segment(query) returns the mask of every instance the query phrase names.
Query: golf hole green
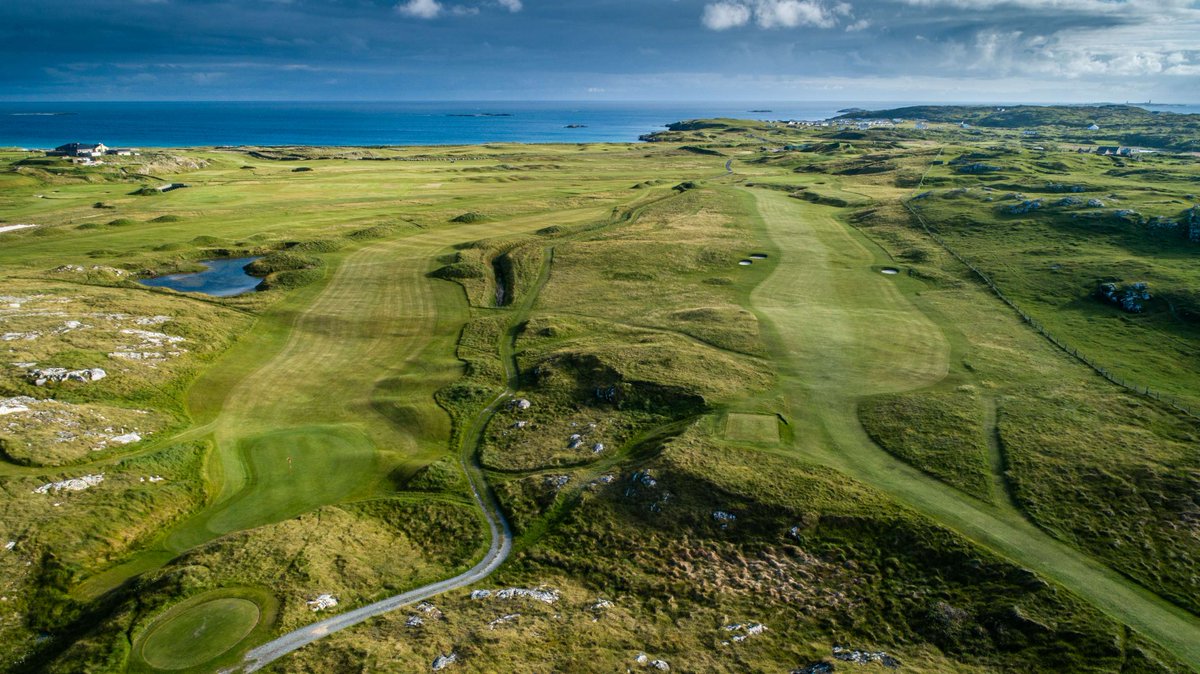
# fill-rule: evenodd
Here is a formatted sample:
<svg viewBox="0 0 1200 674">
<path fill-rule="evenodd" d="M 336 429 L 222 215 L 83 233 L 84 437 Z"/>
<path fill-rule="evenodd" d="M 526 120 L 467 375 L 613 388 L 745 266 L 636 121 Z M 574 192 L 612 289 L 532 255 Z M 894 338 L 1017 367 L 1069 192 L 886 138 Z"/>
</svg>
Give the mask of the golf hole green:
<svg viewBox="0 0 1200 674">
<path fill-rule="evenodd" d="M 258 605 L 247 599 L 227 597 L 207 601 L 185 609 L 173 615 L 168 614 L 151 628 L 142 645 L 141 654 L 147 664 L 160 670 L 182 670 L 198 666 L 219 656 L 231 649 L 249 634 L 259 622 L 260 612 Z"/>
</svg>

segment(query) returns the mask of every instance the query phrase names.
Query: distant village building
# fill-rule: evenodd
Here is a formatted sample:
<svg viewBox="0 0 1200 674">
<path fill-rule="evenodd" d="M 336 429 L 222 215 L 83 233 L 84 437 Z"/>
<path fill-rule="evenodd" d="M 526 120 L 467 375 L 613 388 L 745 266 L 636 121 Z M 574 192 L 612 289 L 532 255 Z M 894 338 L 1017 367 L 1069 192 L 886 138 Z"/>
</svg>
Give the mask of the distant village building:
<svg viewBox="0 0 1200 674">
<path fill-rule="evenodd" d="M 1096 151 L 1096 154 L 1108 156 L 1122 156 L 1126 157 L 1133 156 L 1134 152 L 1133 148 L 1129 147 L 1105 146 L 1099 146 Z"/>
<path fill-rule="evenodd" d="M 58 146 L 53 150 L 47 152 L 47 156 L 59 156 L 92 159 L 98 158 L 104 155 L 131 156 L 139 154 L 136 148 L 111 148 L 101 143 L 90 144 L 74 142 Z"/>
<path fill-rule="evenodd" d="M 110 149 L 102 143 L 88 144 L 74 142 L 61 145 L 46 154 L 53 156 L 84 157 L 98 157 L 103 155 Z"/>
<path fill-rule="evenodd" d="M 1096 124 L 1094 123 L 1087 127 L 1087 130 L 1092 131 L 1100 131 L 1100 127 Z"/>
</svg>

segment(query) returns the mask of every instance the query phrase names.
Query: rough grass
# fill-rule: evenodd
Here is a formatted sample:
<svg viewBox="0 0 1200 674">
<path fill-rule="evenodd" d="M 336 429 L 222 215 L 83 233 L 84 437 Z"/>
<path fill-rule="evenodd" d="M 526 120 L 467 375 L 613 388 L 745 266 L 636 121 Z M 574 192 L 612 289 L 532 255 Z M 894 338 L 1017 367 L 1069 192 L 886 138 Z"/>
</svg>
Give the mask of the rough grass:
<svg viewBox="0 0 1200 674">
<path fill-rule="evenodd" d="M 436 600 L 437 618 L 412 610 L 386 615 L 367 633 L 345 632 L 295 656 L 292 667 L 318 670 L 349 662 L 421 670 L 439 655 L 456 652 L 463 670 L 608 671 L 636 668 L 638 653 L 667 661 L 673 671 L 781 671 L 829 660 L 833 644 L 889 652 L 908 670 L 938 672 L 989 671 L 997 667 L 1017 667 L 1033 671 L 1118 671 L 1126 660 L 1141 662 L 1147 671 L 1169 672 L 1176 665 L 1139 639 L 1123 640 L 1124 628 L 1027 572 L 924 523 L 863 484 L 793 458 L 706 443 L 703 433 L 689 432 L 665 446 L 659 457 L 635 469 L 654 476 L 655 485 L 648 486 L 627 469 L 610 485 L 593 485 L 551 532 L 481 587 L 548 587 L 561 596 L 553 606 L 526 599 L 470 599 L 464 590 Z M 736 644 L 725 625 L 754 622 L 768 626 L 766 631 Z M 711 515 L 717 508 L 735 513 L 738 519 L 723 528 Z M 421 627 L 405 627 L 409 614 L 425 618 Z M 510 622 L 488 623 L 511 614 Z"/>
<path fill-rule="evenodd" d="M 1194 450 L 1200 438 L 1200 425 L 1182 419 L 1155 403 L 1120 394 L 1100 396 L 1084 387 L 1052 386 L 1022 391 L 1020 396 L 1005 396 L 999 429 L 1011 463 L 1016 499 L 1037 523 L 1189 609 L 1200 612 L 1200 553 L 1196 541 L 1200 526 L 1200 459 Z"/>
<path fill-rule="evenodd" d="M 867 432 L 876 443 L 898 457 L 971 495 L 986 501 L 991 500 L 991 478 L 986 435 L 991 429 L 984 428 L 981 402 L 972 388 L 963 387 L 955 391 L 889 395 L 867 399 L 860 404 L 859 416 Z"/>
<path fill-rule="evenodd" d="M 993 187 L 980 186 L 976 178 L 961 179 L 961 188 L 937 190 L 913 203 L 924 218 L 941 232 L 952 246 L 985 272 L 1019 305 L 1059 338 L 1120 377 L 1179 399 L 1188 407 L 1200 407 L 1195 350 L 1188 347 L 1200 334 L 1192 291 L 1199 278 L 1190 260 L 1199 244 L 1188 241 L 1186 212 L 1196 201 L 1198 166 L 1193 158 L 1148 156 L 1137 162 L 1138 170 L 1118 171 L 1108 157 L 1059 153 L 1060 170 L 1050 171 L 1032 160 L 1031 153 L 1017 153 L 991 161 L 1012 171 L 1011 182 Z M 1143 312 L 1133 315 L 1099 301 L 1094 294 L 1101 282 L 1148 282 L 1153 297 Z M 1041 198 L 1041 208 L 1014 216 L 1008 210 L 1024 201 Z M 934 167 L 935 176 L 947 172 L 949 167 Z M 1094 198 L 1103 206 L 1087 205 Z"/>
</svg>

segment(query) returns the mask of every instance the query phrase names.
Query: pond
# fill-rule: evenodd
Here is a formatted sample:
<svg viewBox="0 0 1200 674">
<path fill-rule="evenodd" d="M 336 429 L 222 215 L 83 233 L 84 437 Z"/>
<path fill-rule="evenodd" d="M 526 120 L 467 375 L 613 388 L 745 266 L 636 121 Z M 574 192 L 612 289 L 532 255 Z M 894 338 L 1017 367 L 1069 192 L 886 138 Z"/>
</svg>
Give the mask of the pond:
<svg viewBox="0 0 1200 674">
<path fill-rule="evenodd" d="M 243 257 L 206 260 L 200 262 L 207 268 L 200 272 L 175 274 L 145 279 L 138 281 L 144 285 L 154 287 L 165 287 L 181 292 L 196 292 L 218 297 L 230 297 L 254 290 L 263 279 L 247 274 L 243 267 L 260 258 L 256 257 Z"/>
</svg>

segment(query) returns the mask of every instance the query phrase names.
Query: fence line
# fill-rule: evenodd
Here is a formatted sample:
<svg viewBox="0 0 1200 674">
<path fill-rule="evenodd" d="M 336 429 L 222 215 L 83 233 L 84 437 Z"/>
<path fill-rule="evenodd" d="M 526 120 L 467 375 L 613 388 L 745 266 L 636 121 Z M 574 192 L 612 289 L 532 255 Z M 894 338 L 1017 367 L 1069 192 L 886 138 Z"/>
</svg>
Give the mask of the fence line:
<svg viewBox="0 0 1200 674">
<path fill-rule="evenodd" d="M 1024 322 L 1062 351 L 1085 365 L 1110 382 L 1135 394 L 1153 399 L 1164 403 L 1192 418 L 1200 418 L 1193 410 L 1184 406 L 1176 399 L 1162 393 L 1118 377 L 1096 362 L 1079 353 L 1077 349 L 1057 338 L 1004 294 L 991 278 L 961 255 L 942 238 L 935 228 L 931 227 L 912 204 L 911 199 L 902 201 L 903 205 L 916 219 L 926 233 L 954 258 L 973 272 L 975 276 L 991 289 L 994 295 L 1019 315 Z M 916 191 L 920 191 L 924 181 L 924 173 Z M 926 173 L 932 168 L 932 163 Z"/>
</svg>

